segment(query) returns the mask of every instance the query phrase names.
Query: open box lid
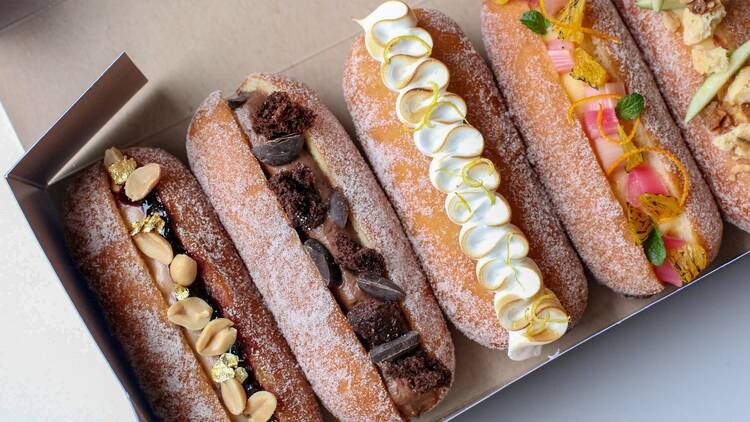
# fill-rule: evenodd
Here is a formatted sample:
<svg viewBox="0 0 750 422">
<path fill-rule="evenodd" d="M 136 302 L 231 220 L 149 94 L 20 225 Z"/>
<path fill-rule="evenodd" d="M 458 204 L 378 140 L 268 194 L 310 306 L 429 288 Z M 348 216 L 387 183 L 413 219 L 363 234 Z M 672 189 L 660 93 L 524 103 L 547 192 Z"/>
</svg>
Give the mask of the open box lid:
<svg viewBox="0 0 750 422">
<path fill-rule="evenodd" d="M 59 173 L 70 165 L 71 159 L 97 144 L 95 137 L 145 84 L 146 78 L 124 52 L 107 69 L 30 149 L 6 177 L 13 193 L 32 230 L 69 296 L 122 385 L 141 421 L 153 419 L 151 411 L 121 350 L 107 328 L 96 301 L 87 288 L 84 279 L 76 270 L 65 248 L 59 214 L 60 201 L 70 178 Z M 446 420 L 454 417 L 567 352 L 629 318 L 682 290 L 672 290 L 648 299 L 626 299 L 597 284 L 591 284 L 589 309 L 577 327 L 551 347 L 547 347 L 540 358 L 522 362 L 512 362 L 501 352 L 484 348 L 453 331 L 457 358 L 456 380 L 452 391 L 438 407 L 417 420 Z M 750 236 L 728 225 L 726 240 L 720 256 L 711 269 L 688 286 L 693 285 L 720 268 L 747 254 Z M 170 149 L 184 148 L 182 139 L 166 144 L 161 132 L 142 139 L 137 143 L 166 147 Z M 184 126 L 178 125 L 166 131 L 174 133 L 166 138 L 175 139 L 172 135 L 184 133 Z"/>
<path fill-rule="evenodd" d="M 94 298 L 81 281 L 81 277 L 66 251 L 58 211 L 47 190 L 52 179 L 63 167 L 121 108 L 148 81 L 124 52 L 105 71 L 25 154 L 6 176 L 8 184 L 42 249 L 60 280 L 64 288 L 129 397 L 136 413 L 141 420 L 151 419 L 148 405 L 114 338 L 110 334 Z"/>
</svg>

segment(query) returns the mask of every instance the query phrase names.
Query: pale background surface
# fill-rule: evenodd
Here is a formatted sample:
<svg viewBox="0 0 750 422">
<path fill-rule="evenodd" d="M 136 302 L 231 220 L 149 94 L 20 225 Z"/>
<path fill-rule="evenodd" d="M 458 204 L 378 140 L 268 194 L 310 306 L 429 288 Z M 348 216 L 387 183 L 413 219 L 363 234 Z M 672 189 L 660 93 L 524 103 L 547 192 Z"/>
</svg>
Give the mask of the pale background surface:
<svg viewBox="0 0 750 422">
<path fill-rule="evenodd" d="M 564 421 L 577 420 L 608 421 L 747 421 L 750 408 L 750 388 L 747 381 L 750 370 L 748 327 L 750 323 L 750 284 L 746 273 L 750 268 L 750 261 L 745 260 L 613 329 L 513 385 L 458 419 L 477 421 Z M 52 420 L 59 421 L 131 421 L 134 417 L 123 392 L 55 276 L 23 219 L 6 184 L 1 182 L 0 190 L 0 267 L 4 284 L 0 294 L 0 309 L 5 317 L 0 351 L 0 421 Z M 0 104 L 0 169 L 4 174 L 23 152 Z"/>
</svg>

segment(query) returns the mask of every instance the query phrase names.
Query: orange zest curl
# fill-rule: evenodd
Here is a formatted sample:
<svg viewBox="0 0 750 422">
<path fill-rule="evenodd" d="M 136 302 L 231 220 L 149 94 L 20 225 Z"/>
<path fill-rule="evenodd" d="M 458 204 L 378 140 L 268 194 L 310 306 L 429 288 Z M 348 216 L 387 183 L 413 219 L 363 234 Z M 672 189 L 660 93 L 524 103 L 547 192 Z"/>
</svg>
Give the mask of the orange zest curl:
<svg viewBox="0 0 750 422">
<path fill-rule="evenodd" d="M 551 16 L 548 13 L 545 6 L 544 0 L 539 0 L 539 6 L 540 12 L 545 19 L 559 28 L 566 29 L 573 32 L 581 32 L 599 38 L 608 40 L 617 43 L 621 42 L 618 37 L 596 31 L 592 29 L 578 26 L 573 26 L 566 24 Z"/>
<path fill-rule="evenodd" d="M 626 134 L 625 130 L 622 125 L 618 124 L 618 134 L 620 138 L 619 140 L 614 140 L 608 137 L 606 133 L 604 132 L 602 123 L 603 119 L 603 108 L 600 103 L 597 118 L 597 128 L 602 138 L 607 141 L 619 145 L 625 145 L 631 143 L 635 136 L 638 127 L 640 122 L 640 118 L 636 118 L 634 122 L 630 133 Z"/>
<path fill-rule="evenodd" d="M 688 196 L 690 183 L 687 170 L 678 158 L 670 152 L 658 147 L 647 146 L 647 147 L 636 148 L 625 153 L 612 163 L 606 171 L 607 176 L 611 175 L 619 165 L 630 157 L 637 154 L 645 152 L 651 152 L 658 153 L 666 157 L 676 165 L 682 176 L 683 180 L 683 186 L 681 195 L 679 201 L 680 208 L 683 208 Z"/>
<path fill-rule="evenodd" d="M 610 99 L 610 98 L 618 100 L 622 98 L 622 96 L 615 94 L 601 94 L 592 96 L 573 102 L 571 106 L 568 109 L 568 119 L 571 124 L 573 124 L 574 120 L 573 116 L 576 108 L 581 105 L 586 103 L 590 101 L 601 99 Z"/>
<path fill-rule="evenodd" d="M 640 123 L 640 117 L 637 117 L 634 121 L 633 126 L 631 132 L 627 135 L 627 139 L 626 137 L 627 142 L 632 142 L 632 141 L 635 136 L 636 131 Z M 624 128 L 623 131 L 624 133 Z"/>
</svg>

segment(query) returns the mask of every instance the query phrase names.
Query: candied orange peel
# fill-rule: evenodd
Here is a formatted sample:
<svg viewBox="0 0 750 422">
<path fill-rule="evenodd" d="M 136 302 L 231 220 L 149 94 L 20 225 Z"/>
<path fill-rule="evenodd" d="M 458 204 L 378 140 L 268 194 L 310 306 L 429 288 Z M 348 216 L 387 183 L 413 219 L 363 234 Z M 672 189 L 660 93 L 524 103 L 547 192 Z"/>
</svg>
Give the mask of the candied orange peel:
<svg viewBox="0 0 750 422">
<path fill-rule="evenodd" d="M 628 227 L 636 243 L 637 244 L 641 244 L 646 240 L 654 226 L 652 220 L 649 215 L 637 207 L 634 206 L 628 202 L 625 209 L 628 223 Z"/>
<path fill-rule="evenodd" d="M 660 154 L 666 157 L 675 164 L 682 176 L 683 180 L 682 192 L 678 203 L 680 208 L 683 208 L 688 196 L 690 182 L 687 170 L 680 160 L 672 153 L 662 148 L 656 147 L 648 146 L 634 149 L 626 152 L 613 162 L 606 171 L 607 176 L 611 175 L 619 165 L 630 157 L 645 152 L 652 152 Z"/>
<path fill-rule="evenodd" d="M 558 14 L 558 20 L 563 23 L 568 25 L 572 28 L 581 28 L 586 9 L 587 4 L 585 0 L 573 0 L 567 2 L 560 12 Z M 566 28 L 556 28 L 558 38 L 580 44 L 584 38 L 584 33 L 579 31 Z"/>
<path fill-rule="evenodd" d="M 690 243 L 683 246 L 675 250 L 668 251 L 668 259 L 685 283 L 691 282 L 699 273 L 705 269 L 708 264 L 708 256 L 704 248 L 699 245 Z"/>
<path fill-rule="evenodd" d="M 596 31 L 590 28 L 586 28 L 582 26 L 569 25 L 549 15 L 546 9 L 544 0 L 539 0 L 539 6 L 540 12 L 544 18 L 557 27 L 563 29 L 575 32 L 581 32 L 599 38 L 608 40 L 617 43 L 621 42 L 618 37 Z"/>
<path fill-rule="evenodd" d="M 651 218 L 659 223 L 665 222 L 678 216 L 682 210 L 677 198 L 671 195 L 645 193 L 637 197 L 645 213 L 649 215 Z"/>
<path fill-rule="evenodd" d="M 590 54 L 582 48 L 576 48 L 573 53 L 574 65 L 569 74 L 571 78 L 583 81 L 593 88 L 598 89 L 607 82 L 608 76 L 606 69 Z"/>
</svg>

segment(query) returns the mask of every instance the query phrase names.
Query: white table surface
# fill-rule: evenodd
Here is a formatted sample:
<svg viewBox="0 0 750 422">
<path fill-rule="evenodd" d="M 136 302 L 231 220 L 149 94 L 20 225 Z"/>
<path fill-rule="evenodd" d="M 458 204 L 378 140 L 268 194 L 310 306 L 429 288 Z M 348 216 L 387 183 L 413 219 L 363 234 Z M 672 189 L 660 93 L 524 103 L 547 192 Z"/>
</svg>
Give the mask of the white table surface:
<svg viewBox="0 0 750 422">
<path fill-rule="evenodd" d="M 468 412 L 457 420 L 488 421 L 691 421 L 747 421 L 750 408 L 750 388 L 746 379 L 750 372 L 750 310 L 750 281 L 745 271 L 750 270 L 750 260 L 746 260 L 623 324 L 555 361 Z M 0 263 L 3 285 L 0 291 L 0 313 L 6 317 L 0 340 L 0 421 L 95 421 L 129 421 L 135 419 L 122 390 L 65 293 L 23 219 L 4 181 L 0 187 Z M 4 173 L 23 153 L 0 105 L 0 170 Z"/>
</svg>

